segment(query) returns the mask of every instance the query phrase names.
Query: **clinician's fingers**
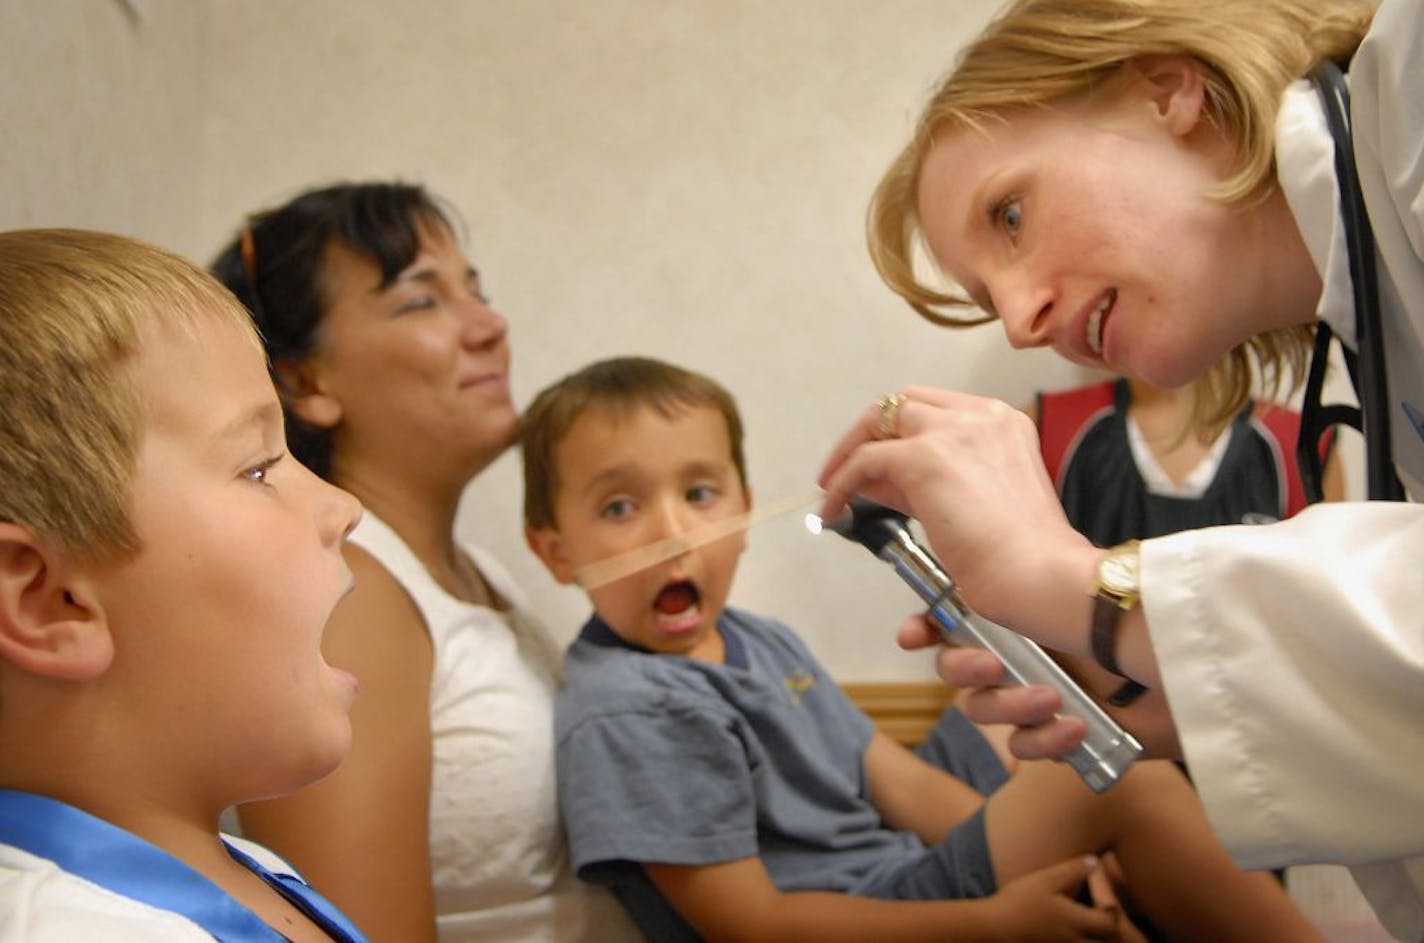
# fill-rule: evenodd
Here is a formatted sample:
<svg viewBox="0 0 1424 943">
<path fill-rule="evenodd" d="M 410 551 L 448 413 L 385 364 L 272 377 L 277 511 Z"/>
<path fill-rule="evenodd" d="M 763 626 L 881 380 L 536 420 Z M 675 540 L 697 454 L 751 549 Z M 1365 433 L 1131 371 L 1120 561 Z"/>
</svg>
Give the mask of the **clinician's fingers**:
<svg viewBox="0 0 1424 943">
<path fill-rule="evenodd" d="M 896 636 L 897 644 L 904 650 L 916 650 L 928 647 L 941 642 L 941 637 L 935 627 L 924 613 L 918 613 L 907 617 L 898 626 Z"/>
<path fill-rule="evenodd" d="M 1021 760 L 1060 760 L 1084 741 L 1087 731 L 1085 722 L 1080 718 L 1073 716 L 1063 716 L 1038 726 L 1016 728 L 1008 740 L 1008 747 L 1013 756 Z"/>
<path fill-rule="evenodd" d="M 1062 698 L 1058 691 L 1046 685 L 987 687 L 980 685 L 958 683 L 959 679 L 967 676 L 956 671 L 945 672 L 941 654 L 941 676 L 954 687 L 971 689 L 965 700 L 966 714 L 977 723 L 994 724 L 1008 724 L 1019 727 L 1033 727 L 1051 722 L 1062 707 Z M 959 666 L 959 660 L 953 660 L 953 666 Z"/>
<path fill-rule="evenodd" d="M 1008 680 L 1002 662 L 992 653 L 983 649 L 947 645 L 938 657 L 938 669 L 942 678 L 954 688 L 984 688 L 997 686 Z M 902 625 L 902 630 L 909 634 L 913 633 L 907 623 Z M 925 620 L 928 628 L 933 632 L 933 627 Z"/>
<path fill-rule="evenodd" d="M 864 441 L 845 455 L 818 481 L 825 493 L 820 513 L 823 518 L 833 517 L 842 511 L 851 497 L 857 494 L 906 513 L 912 512 L 903 493 L 889 477 L 889 472 L 900 473 L 913 458 L 905 440 Z"/>
</svg>

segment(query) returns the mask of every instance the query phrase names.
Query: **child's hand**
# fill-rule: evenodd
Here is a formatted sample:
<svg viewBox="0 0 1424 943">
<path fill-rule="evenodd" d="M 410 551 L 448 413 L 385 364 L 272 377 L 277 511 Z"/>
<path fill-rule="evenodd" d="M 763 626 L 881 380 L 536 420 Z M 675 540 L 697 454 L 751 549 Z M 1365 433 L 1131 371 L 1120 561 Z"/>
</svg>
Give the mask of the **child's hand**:
<svg viewBox="0 0 1424 943">
<path fill-rule="evenodd" d="M 1103 866 L 1093 870 L 1088 879 L 1089 894 L 1095 906 L 1100 909 L 1117 915 L 1116 935 L 1115 939 L 1122 943 L 1148 943 L 1147 939 L 1128 916 L 1117 895 L 1115 883 L 1121 880 L 1120 867 L 1115 867 L 1115 859 L 1109 854 L 1103 861 Z"/>
<path fill-rule="evenodd" d="M 995 910 L 994 926 L 1002 932 L 1002 939 L 1038 943 L 1074 943 L 1086 940 L 1118 940 L 1119 911 L 1086 906 L 1075 901 L 1072 896 L 1099 866 L 1095 857 L 1070 859 L 1027 874 L 1007 883 L 986 902 Z"/>
</svg>

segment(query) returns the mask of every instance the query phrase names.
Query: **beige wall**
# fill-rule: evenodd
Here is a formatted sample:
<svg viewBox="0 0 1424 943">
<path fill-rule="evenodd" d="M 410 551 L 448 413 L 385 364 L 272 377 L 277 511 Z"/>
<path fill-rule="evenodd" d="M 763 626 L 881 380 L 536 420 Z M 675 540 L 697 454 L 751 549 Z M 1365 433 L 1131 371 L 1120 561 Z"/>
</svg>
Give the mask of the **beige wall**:
<svg viewBox="0 0 1424 943">
<path fill-rule="evenodd" d="M 7 145 L 0 153 L 7 180 L 21 179 L 19 207 L 0 206 L 0 226 L 66 222 L 144 234 L 207 261 L 244 214 L 306 186 L 345 177 L 399 177 L 426 183 L 453 202 L 468 223 L 469 249 L 499 307 L 513 322 L 517 399 L 594 357 L 637 351 L 711 372 L 737 394 L 747 416 L 749 469 L 764 504 L 811 489 L 820 460 L 851 416 L 880 392 L 908 382 L 951 384 L 1023 402 L 1037 386 L 1074 383 L 1079 373 L 1045 353 L 1007 357 L 997 329 L 952 334 L 921 323 L 879 284 L 863 250 L 862 221 L 867 195 L 904 136 L 923 92 L 994 6 L 989 0 L 776 0 L 522 0 L 301 0 L 130 0 L 143 17 L 135 27 L 116 0 L 0 0 L 0 80 L 24 79 L 24 103 L 2 91 Z M 927 659 L 895 650 L 893 628 L 916 603 L 882 563 L 834 537 L 811 538 L 796 512 L 755 528 L 733 601 L 792 622 L 845 681 L 930 677 Z M 516 456 L 510 454 L 475 483 L 461 512 L 460 532 L 499 553 L 559 634 L 571 633 L 587 610 L 578 592 L 551 584 L 521 544 Z"/>
<path fill-rule="evenodd" d="M 202 55 L 204 5 L 180 0 L 0 0 L 0 228 L 39 226 L 76 226 L 125 232 L 185 250 L 196 245 L 200 222 L 197 216 L 204 108 Z"/>
</svg>

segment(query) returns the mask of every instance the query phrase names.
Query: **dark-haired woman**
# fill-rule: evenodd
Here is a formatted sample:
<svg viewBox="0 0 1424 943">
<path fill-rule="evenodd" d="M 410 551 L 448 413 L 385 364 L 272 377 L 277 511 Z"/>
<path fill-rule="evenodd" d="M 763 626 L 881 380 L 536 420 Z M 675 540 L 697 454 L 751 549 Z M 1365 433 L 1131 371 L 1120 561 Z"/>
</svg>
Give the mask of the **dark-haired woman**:
<svg viewBox="0 0 1424 943">
<path fill-rule="evenodd" d="M 453 232 L 448 211 L 419 186 L 368 182 L 316 189 L 253 217 L 213 263 L 214 271 L 249 307 L 262 330 L 287 413 L 289 445 L 300 460 L 357 496 L 368 509 L 346 553 L 357 587 L 335 612 L 325 638 L 327 655 L 360 677 L 352 755 L 336 773 L 300 794 L 240 809 L 243 830 L 282 853 L 378 941 L 634 939 L 613 902 L 569 877 L 557 815 L 551 735 L 557 653 L 504 571 L 489 556 L 456 540 L 453 522 L 465 486 L 515 440 L 518 417 L 510 396 L 507 322 L 492 306 Z"/>
</svg>

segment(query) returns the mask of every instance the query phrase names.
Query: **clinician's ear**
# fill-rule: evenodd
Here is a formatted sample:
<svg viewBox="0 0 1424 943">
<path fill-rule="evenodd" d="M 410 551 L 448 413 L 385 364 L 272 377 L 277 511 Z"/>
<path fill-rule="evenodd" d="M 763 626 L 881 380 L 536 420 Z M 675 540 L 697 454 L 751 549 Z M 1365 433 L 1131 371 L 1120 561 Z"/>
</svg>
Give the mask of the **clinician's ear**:
<svg viewBox="0 0 1424 943">
<path fill-rule="evenodd" d="M 319 366 L 310 359 L 302 362 L 278 361 L 275 366 L 279 388 L 283 398 L 293 413 L 309 425 L 324 429 L 334 428 L 342 417 L 341 403 L 326 391 L 322 382 Z"/>
<path fill-rule="evenodd" d="M 82 568 L 73 565 L 20 526 L 0 522 L 0 657 L 30 674 L 70 681 L 87 681 L 101 676 L 113 661 L 113 642 L 95 587 Z"/>
<path fill-rule="evenodd" d="M 560 534 L 554 528 L 535 528 L 526 526 L 524 531 L 526 542 L 530 549 L 544 564 L 554 578 L 561 584 L 576 584 L 576 569 L 564 553 Z"/>
<path fill-rule="evenodd" d="M 1127 66 L 1131 80 L 1135 80 L 1171 133 L 1181 138 L 1196 129 L 1206 115 L 1207 91 L 1202 66 L 1194 58 L 1183 56 L 1146 56 L 1131 61 Z"/>
</svg>

